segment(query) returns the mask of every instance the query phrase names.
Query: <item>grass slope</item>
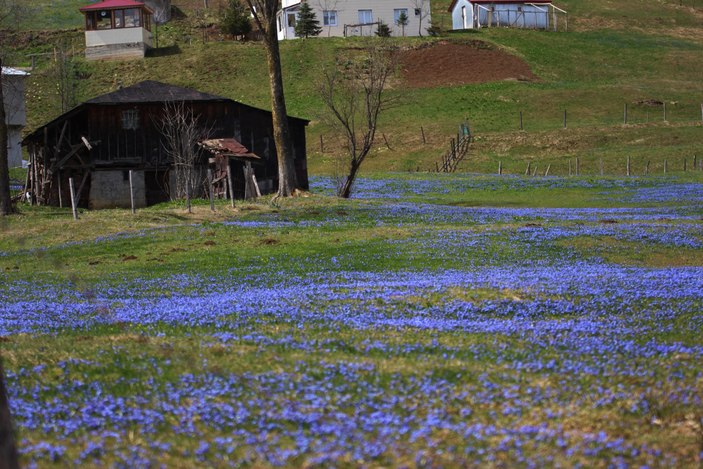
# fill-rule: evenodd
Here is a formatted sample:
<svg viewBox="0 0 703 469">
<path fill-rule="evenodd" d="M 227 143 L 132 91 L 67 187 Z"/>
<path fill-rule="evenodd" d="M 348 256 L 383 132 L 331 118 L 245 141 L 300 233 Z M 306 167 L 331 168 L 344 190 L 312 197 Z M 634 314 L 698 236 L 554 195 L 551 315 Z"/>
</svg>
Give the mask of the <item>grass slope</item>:
<svg viewBox="0 0 703 469">
<path fill-rule="evenodd" d="M 653 165 L 663 169 L 664 159 L 675 160 L 678 168 L 684 159 L 703 154 L 701 118 L 703 53 L 703 34 L 701 6 L 694 3 L 636 1 L 625 4 L 601 0 L 590 2 L 566 1 L 559 4 L 570 12 L 570 31 L 566 33 L 497 29 L 457 33 L 438 39 L 405 39 L 395 41 L 404 47 L 435 40 L 461 41 L 479 39 L 491 43 L 525 59 L 540 79 L 531 83 L 509 81 L 427 89 L 406 89 L 399 80 L 390 92 L 403 103 L 383 114 L 380 129 L 390 144 L 386 146 L 381 138 L 365 168 L 369 171 L 431 169 L 444 151 L 458 124 L 467 117 L 480 139 L 463 169 L 470 171 L 495 171 L 499 159 L 510 172 L 522 172 L 526 162 L 538 160 L 560 174 L 568 171 L 568 159 L 578 157 L 588 162 L 593 173 L 595 162 L 605 158 L 605 168 L 622 174 L 623 160 L 629 154 L 644 166 L 649 159 Z M 201 41 L 202 35 L 195 25 L 205 22 L 191 10 L 201 3 L 175 2 L 189 17 L 160 28 L 160 45 L 177 45 L 181 53 L 175 56 L 155 57 L 140 61 L 87 63 L 78 58 L 80 74 L 77 96 L 78 101 L 148 78 L 193 87 L 267 109 L 269 103 L 264 54 L 261 45 Z M 289 113 L 313 120 L 308 132 L 310 169 L 318 174 L 334 172 L 336 155 L 344 152 L 335 132 L 322 123 L 323 106 L 315 91 L 319 71 L 350 47 L 363 47 L 365 39 L 314 39 L 281 43 Z M 59 113 L 49 62 L 36 70 L 30 82 L 30 129 Z M 445 2 L 435 1 L 432 10 L 437 23 L 449 25 Z M 65 48 L 80 55 L 81 41 L 80 33 L 69 33 Z M 623 126 L 623 105 L 629 105 L 629 126 Z M 662 106 L 643 104 L 652 101 L 664 102 L 667 106 L 666 123 Z M 37 4 L 38 9 L 57 8 L 59 3 Z M 519 116 L 522 111 L 525 131 L 519 133 Z M 325 154 L 319 152 L 320 135 L 325 141 Z M 421 144 L 420 126 L 430 141 Z M 563 111 L 567 111 L 567 129 L 563 129 Z M 59 21 L 45 26 L 67 26 Z M 65 1 L 63 9 L 75 8 Z M 34 43 L 32 51 L 42 49 Z M 38 13 L 37 18 L 52 17 Z"/>
</svg>

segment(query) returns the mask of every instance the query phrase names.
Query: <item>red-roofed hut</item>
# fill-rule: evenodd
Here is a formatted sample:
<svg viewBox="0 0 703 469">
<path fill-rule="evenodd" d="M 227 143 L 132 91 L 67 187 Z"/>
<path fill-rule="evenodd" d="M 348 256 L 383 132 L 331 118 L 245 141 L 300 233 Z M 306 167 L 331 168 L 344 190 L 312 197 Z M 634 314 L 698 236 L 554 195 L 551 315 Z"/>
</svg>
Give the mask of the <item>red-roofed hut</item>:
<svg viewBox="0 0 703 469">
<path fill-rule="evenodd" d="M 79 8 L 85 16 L 86 59 L 100 59 L 144 57 L 146 50 L 152 47 L 152 37 L 151 28 L 153 11 L 143 2 L 132 0 L 105 0 Z"/>
</svg>

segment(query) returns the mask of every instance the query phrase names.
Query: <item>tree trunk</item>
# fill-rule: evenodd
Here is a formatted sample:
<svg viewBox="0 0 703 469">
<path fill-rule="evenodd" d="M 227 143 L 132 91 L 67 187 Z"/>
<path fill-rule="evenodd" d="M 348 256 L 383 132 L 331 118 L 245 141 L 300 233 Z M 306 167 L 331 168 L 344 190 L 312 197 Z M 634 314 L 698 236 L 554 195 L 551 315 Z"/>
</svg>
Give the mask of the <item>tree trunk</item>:
<svg viewBox="0 0 703 469">
<path fill-rule="evenodd" d="M 2 85 L 2 76 L 0 72 L 0 216 L 8 215 L 12 213 L 9 179 L 8 142 L 8 131 L 5 112 Z M 0 58 L 0 71 L 2 66 L 2 61 Z"/>
<path fill-rule="evenodd" d="M 276 19 L 274 15 L 268 22 L 268 27 L 265 33 L 264 43 L 266 48 L 271 92 L 271 101 L 274 139 L 277 155 L 279 183 L 277 195 L 281 197 L 291 196 L 297 187 L 297 181 L 294 158 L 291 149 L 291 141 L 284 94 L 279 47 L 276 26 Z"/>
<path fill-rule="evenodd" d="M 4 371 L 0 360 L 0 469 L 15 469 L 19 468 L 18 457 L 15 440 L 15 436 L 5 384 Z"/>
<path fill-rule="evenodd" d="M 357 173 L 360 167 L 361 163 L 352 162 L 351 164 L 349 173 L 344 182 L 338 191 L 338 196 L 342 198 L 349 198 L 351 193 L 352 188 L 356 178 Z"/>
</svg>

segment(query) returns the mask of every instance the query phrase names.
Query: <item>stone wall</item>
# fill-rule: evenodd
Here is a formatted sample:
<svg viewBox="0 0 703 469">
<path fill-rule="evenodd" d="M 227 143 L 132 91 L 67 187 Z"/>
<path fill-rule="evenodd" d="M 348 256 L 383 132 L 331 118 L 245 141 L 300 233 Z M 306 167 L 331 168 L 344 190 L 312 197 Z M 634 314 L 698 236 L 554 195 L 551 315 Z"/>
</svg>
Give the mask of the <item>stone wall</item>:
<svg viewBox="0 0 703 469">
<path fill-rule="evenodd" d="M 91 178 L 89 204 L 89 209 L 116 208 L 114 207 L 131 208 L 129 177 L 129 171 L 117 170 L 104 170 L 102 171 L 92 171 Z M 136 207 L 146 207 L 146 202 L 144 174 L 142 171 L 133 171 L 133 180 L 135 204 Z"/>
</svg>

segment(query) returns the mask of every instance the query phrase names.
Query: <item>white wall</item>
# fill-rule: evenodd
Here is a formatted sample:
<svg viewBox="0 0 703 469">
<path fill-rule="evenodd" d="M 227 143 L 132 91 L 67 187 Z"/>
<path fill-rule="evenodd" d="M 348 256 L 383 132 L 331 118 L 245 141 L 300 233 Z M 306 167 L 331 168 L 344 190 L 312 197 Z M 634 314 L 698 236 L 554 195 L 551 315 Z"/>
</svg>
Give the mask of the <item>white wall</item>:
<svg viewBox="0 0 703 469">
<path fill-rule="evenodd" d="M 121 28 L 101 30 L 91 30 L 85 32 L 86 47 L 90 47 L 131 43 L 143 43 L 152 48 L 152 36 L 150 32 L 144 28 L 138 27 L 132 28 Z"/>
<path fill-rule="evenodd" d="M 393 36 L 402 36 L 401 28 L 395 24 L 394 15 L 394 9 L 407 9 L 408 25 L 404 27 L 405 36 L 427 35 L 426 28 L 430 27 L 430 0 L 308 0 L 309 5 L 315 12 L 320 25 L 323 29 L 320 37 L 335 36 L 339 37 L 344 36 L 344 25 L 359 24 L 359 10 L 372 10 L 372 23 L 382 19 L 391 28 Z M 375 35 L 376 25 L 347 30 L 347 35 L 352 36 L 365 35 Z M 337 12 L 337 26 L 324 26 L 323 21 L 323 10 L 333 10 Z M 285 22 L 279 30 L 278 39 L 290 39 L 295 38 L 293 28 L 289 27 Z M 294 6 L 299 4 L 301 0 L 284 0 L 284 5 Z M 279 20 L 287 20 L 287 15 L 284 8 L 283 15 L 279 15 Z M 422 11 L 422 15 L 415 15 L 416 7 Z"/>
<path fill-rule="evenodd" d="M 25 94 L 24 78 L 30 74 L 19 70 L 3 67 L 2 72 L 2 84 L 3 98 L 6 117 L 6 123 L 8 126 L 8 159 L 9 167 L 18 167 L 22 165 L 21 137 L 22 130 L 26 122 Z"/>
<path fill-rule="evenodd" d="M 119 207 L 126 208 L 131 207 L 130 189 L 128 175 L 128 171 L 116 170 L 109 170 L 99 171 L 100 170 L 91 172 L 91 177 L 89 201 L 89 208 L 94 209 Z M 135 204 L 136 207 L 142 207 L 146 206 L 145 184 L 143 171 L 133 171 L 133 181 Z"/>
</svg>

